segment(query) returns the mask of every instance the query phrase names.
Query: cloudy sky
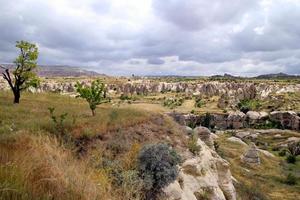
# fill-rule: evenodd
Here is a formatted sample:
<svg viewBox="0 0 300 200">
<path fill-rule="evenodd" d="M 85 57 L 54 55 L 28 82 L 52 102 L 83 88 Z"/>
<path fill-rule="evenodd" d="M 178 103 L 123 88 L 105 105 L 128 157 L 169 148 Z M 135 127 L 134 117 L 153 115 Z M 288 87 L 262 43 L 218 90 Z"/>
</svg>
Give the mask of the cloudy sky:
<svg viewBox="0 0 300 200">
<path fill-rule="evenodd" d="M 300 74 L 300 0 L 175 0 L 33 0 L 0 0 L 0 63 L 11 63 L 16 56 L 15 41 L 20 40 L 27 40 L 38 44 L 40 53 L 39 64 L 58 64 L 79 66 L 112 75 L 129 75 L 133 73 L 141 75 L 207 75 L 229 73 L 236 75 L 252 76 L 258 74 L 283 72 L 293 74 Z"/>
</svg>

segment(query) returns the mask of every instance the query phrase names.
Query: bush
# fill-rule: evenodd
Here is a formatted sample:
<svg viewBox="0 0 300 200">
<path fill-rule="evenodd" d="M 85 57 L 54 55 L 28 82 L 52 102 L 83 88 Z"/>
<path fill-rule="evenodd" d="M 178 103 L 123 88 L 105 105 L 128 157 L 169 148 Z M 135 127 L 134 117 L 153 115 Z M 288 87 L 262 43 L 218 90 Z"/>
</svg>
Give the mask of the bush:
<svg viewBox="0 0 300 200">
<path fill-rule="evenodd" d="M 261 104 L 259 100 L 253 99 L 244 99 L 239 102 L 237 106 L 241 112 L 246 113 L 249 111 L 258 110 L 261 106 Z"/>
<path fill-rule="evenodd" d="M 192 134 L 189 139 L 188 142 L 188 147 L 189 151 L 195 155 L 199 155 L 200 149 L 201 151 L 201 145 L 200 147 L 197 143 L 198 138 L 196 134 Z"/>
<path fill-rule="evenodd" d="M 203 120 L 203 124 L 202 124 L 204 127 L 211 128 L 211 123 L 212 117 L 210 113 L 206 113 Z"/>
<path fill-rule="evenodd" d="M 165 144 L 160 143 L 158 144 L 147 145 L 142 148 L 138 157 L 138 169 L 140 177 L 144 180 L 144 187 L 146 194 L 146 199 L 156 199 L 158 195 L 162 188 L 166 186 L 172 182 L 175 181 L 178 175 L 178 169 L 177 164 L 179 164 L 181 160 L 180 156 L 175 151 Z"/>
<path fill-rule="evenodd" d="M 296 156 L 290 154 L 290 155 L 287 156 L 286 160 L 288 163 L 295 164 L 296 162 Z"/>
<path fill-rule="evenodd" d="M 199 97 L 196 97 L 195 101 L 195 105 L 193 105 L 197 108 L 201 108 L 204 104 L 205 106 L 205 102 Z"/>
<path fill-rule="evenodd" d="M 286 178 L 285 183 L 289 185 L 295 185 L 297 182 L 296 177 L 290 173 L 289 173 Z"/>
<path fill-rule="evenodd" d="M 284 149 L 282 150 L 277 154 L 282 157 L 286 155 L 286 150 Z"/>
<path fill-rule="evenodd" d="M 184 100 L 183 98 L 168 98 L 164 100 L 163 105 L 163 106 L 168 107 L 171 109 L 175 108 L 176 107 L 181 106 L 183 104 Z"/>
</svg>

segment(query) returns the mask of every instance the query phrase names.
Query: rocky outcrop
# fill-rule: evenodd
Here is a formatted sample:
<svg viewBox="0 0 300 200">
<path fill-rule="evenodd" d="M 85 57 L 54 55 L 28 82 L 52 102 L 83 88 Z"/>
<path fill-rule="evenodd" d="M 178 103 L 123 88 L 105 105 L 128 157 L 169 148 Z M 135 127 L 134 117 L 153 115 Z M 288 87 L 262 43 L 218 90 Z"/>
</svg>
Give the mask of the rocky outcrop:
<svg viewBox="0 0 300 200">
<path fill-rule="evenodd" d="M 299 130 L 300 128 L 300 117 L 295 112 L 291 111 L 275 111 L 270 113 L 270 120 L 280 123 L 281 126 L 285 129 Z"/>
<path fill-rule="evenodd" d="M 251 143 L 250 148 L 244 153 L 245 154 L 241 156 L 241 160 L 246 163 L 251 164 L 260 164 L 260 158 L 258 152 L 258 150 L 255 144 L 253 143 Z"/>
<path fill-rule="evenodd" d="M 258 125 L 264 125 L 271 122 L 277 126 L 274 128 L 279 128 L 278 125 L 283 128 L 286 129 L 296 130 L 300 130 L 300 117 L 295 112 L 289 111 L 274 111 L 269 114 L 265 112 L 261 112 L 249 111 L 245 114 L 239 111 L 231 112 L 227 114 L 215 113 L 203 115 L 187 114 L 180 113 L 174 112 L 167 114 L 170 116 L 181 125 L 191 126 L 189 125 L 197 126 L 201 126 L 199 125 L 205 126 L 219 130 L 234 129 L 238 129 L 249 128 L 254 127 Z"/>
<path fill-rule="evenodd" d="M 212 134 L 209 129 L 205 127 L 200 126 L 198 127 L 197 127 L 193 130 L 196 135 L 203 141 L 204 141 L 207 146 L 213 149 L 214 149 L 213 137 Z"/>
<path fill-rule="evenodd" d="M 235 112 L 230 112 L 227 119 L 227 127 L 231 129 L 240 129 L 244 127 L 245 126 L 244 122 L 245 123 L 246 116 L 243 112 L 237 111 Z"/>
<path fill-rule="evenodd" d="M 201 146 L 201 151 L 199 155 L 185 161 L 180 168 L 179 176 L 177 180 L 173 183 L 168 186 L 163 190 L 166 195 L 168 200 L 198 200 L 205 196 L 212 200 L 236 200 L 236 192 L 232 182 L 231 175 L 228 162 L 220 157 L 217 153 L 207 146 L 204 142 L 199 139 L 197 144 Z"/>
<path fill-rule="evenodd" d="M 235 82 L 227 82 L 211 81 L 195 83 L 191 82 L 158 82 L 151 79 L 140 79 L 138 80 L 131 80 L 125 83 L 115 83 L 107 85 L 109 92 L 120 94 L 136 94 L 147 95 L 152 93 L 179 92 L 189 94 L 196 94 L 206 96 L 220 96 L 221 98 L 219 103 L 220 107 L 224 108 L 237 102 L 244 99 L 267 98 L 271 92 L 277 94 L 289 92 L 300 92 L 300 84 L 284 85 L 260 83 L 256 84 L 248 82 L 241 83 Z M 41 82 L 41 85 L 36 92 L 57 92 L 66 93 L 75 91 L 74 86 L 77 81 L 61 82 L 49 79 L 47 79 Z M 2 79 L 0 79 L 0 89 L 9 89 L 7 83 Z M 92 81 L 89 79 L 82 79 L 81 82 L 88 84 Z"/>
<path fill-rule="evenodd" d="M 247 119 L 250 126 L 253 125 L 262 123 L 269 118 L 269 114 L 266 112 L 260 112 L 252 111 L 248 111 L 246 114 Z"/>
</svg>

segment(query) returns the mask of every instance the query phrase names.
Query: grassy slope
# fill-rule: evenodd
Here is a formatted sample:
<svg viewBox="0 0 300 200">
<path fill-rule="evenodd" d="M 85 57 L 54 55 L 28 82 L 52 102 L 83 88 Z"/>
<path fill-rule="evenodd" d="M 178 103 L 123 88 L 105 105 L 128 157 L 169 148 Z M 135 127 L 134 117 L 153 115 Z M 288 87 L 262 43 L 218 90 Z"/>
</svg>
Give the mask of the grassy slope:
<svg viewBox="0 0 300 200">
<path fill-rule="evenodd" d="M 261 166 L 252 166 L 245 164 L 241 162 L 240 157 L 247 149 L 247 147 L 236 143 L 230 142 L 226 140 L 231 135 L 225 134 L 218 139 L 218 143 L 220 144 L 220 152 L 223 157 L 230 162 L 232 175 L 242 184 L 243 189 L 248 188 L 251 192 L 265 195 L 267 199 L 278 200 L 282 199 L 289 200 L 293 200 L 299 198 L 300 184 L 300 161 L 298 161 L 296 165 L 292 164 L 287 164 L 284 158 L 278 156 L 278 152 L 272 152 L 275 156 L 274 158 L 268 157 L 261 153 L 260 154 L 261 162 Z M 298 185 L 294 186 L 290 186 L 284 183 L 285 178 L 288 173 L 292 173 L 298 177 Z M 275 135 L 266 135 L 259 138 L 258 141 L 265 142 L 269 142 L 270 147 L 269 151 L 278 141 L 274 143 L 270 143 L 270 141 L 275 141 L 270 139 Z M 285 133 L 286 135 L 283 140 L 289 137 L 297 135 L 299 138 L 300 134 L 298 133 L 292 132 L 290 133 Z M 244 192 L 238 188 L 239 195 L 241 200 L 246 200 Z"/>
<path fill-rule="evenodd" d="M 92 117 L 86 101 L 56 94 L 23 94 L 19 105 L 12 105 L 12 95 L 7 92 L 0 92 L 0 199 L 92 199 L 139 199 L 139 190 L 140 184 L 132 181 L 131 174 L 135 167 L 135 161 L 138 150 L 143 144 L 164 141 L 176 146 L 185 145 L 185 140 L 180 134 L 181 129 L 170 119 L 145 109 L 126 106 L 115 107 L 109 104 L 99 106 L 96 117 Z M 56 141 L 52 135 L 55 130 L 49 115 L 48 107 L 56 107 L 55 114 L 69 113 L 65 124 L 66 129 L 75 142 L 65 147 Z M 114 185 L 115 180 L 112 174 L 115 170 L 119 170 L 129 178 L 124 180 L 124 185 Z M 84 157 L 78 158 L 78 148 L 84 149 Z M 103 166 L 108 161 L 115 164 L 109 166 Z"/>
</svg>

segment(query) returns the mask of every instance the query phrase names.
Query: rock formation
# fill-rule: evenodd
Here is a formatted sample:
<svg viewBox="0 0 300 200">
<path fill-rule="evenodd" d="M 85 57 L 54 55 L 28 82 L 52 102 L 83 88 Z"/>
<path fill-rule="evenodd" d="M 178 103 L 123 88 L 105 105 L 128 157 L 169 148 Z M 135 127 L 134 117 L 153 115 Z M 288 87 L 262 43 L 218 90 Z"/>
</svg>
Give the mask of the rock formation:
<svg viewBox="0 0 300 200">
<path fill-rule="evenodd" d="M 260 164 L 260 158 L 258 152 L 258 150 L 255 144 L 253 143 L 252 142 L 249 148 L 244 154 L 243 156 L 242 154 L 241 160 L 246 163 L 251 164 Z"/>
<path fill-rule="evenodd" d="M 166 195 L 168 200 L 198 200 L 205 196 L 212 200 L 236 200 L 236 192 L 232 182 L 231 173 L 229 167 L 229 163 L 223 159 L 214 151 L 207 146 L 204 142 L 199 139 L 197 144 L 201 146 L 201 150 L 200 155 L 186 160 L 181 166 L 179 175 L 178 180 L 168 186 L 163 190 Z"/>
</svg>

